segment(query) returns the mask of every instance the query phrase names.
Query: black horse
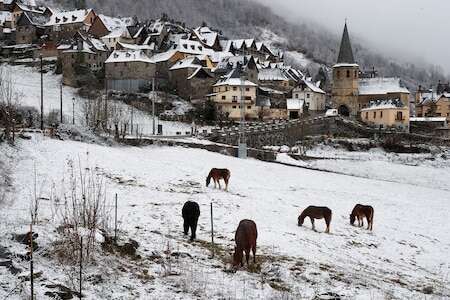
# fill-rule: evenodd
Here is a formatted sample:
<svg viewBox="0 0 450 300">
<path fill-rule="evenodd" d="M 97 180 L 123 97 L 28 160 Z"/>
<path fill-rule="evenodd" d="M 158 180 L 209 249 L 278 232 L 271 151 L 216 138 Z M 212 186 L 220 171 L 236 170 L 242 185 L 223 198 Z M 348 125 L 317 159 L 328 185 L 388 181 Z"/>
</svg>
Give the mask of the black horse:
<svg viewBox="0 0 450 300">
<path fill-rule="evenodd" d="M 199 206 L 196 202 L 188 201 L 184 204 L 184 205 L 182 209 L 182 214 L 184 221 L 184 234 L 187 235 L 190 227 L 191 231 L 191 236 L 190 241 L 194 240 L 196 237 L 196 231 L 198 219 L 200 215 L 200 210 Z"/>
</svg>

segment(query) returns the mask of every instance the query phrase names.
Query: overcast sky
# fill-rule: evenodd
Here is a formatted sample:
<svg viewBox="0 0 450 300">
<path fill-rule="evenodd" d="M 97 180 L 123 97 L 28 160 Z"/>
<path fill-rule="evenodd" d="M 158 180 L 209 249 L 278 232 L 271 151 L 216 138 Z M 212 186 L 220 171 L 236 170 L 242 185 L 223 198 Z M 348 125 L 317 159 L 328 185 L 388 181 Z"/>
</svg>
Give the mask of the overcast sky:
<svg viewBox="0 0 450 300">
<path fill-rule="evenodd" d="M 423 60 L 443 67 L 447 74 L 450 74 L 450 21 L 449 17 L 450 7 L 450 0 L 256 0 L 271 7 L 291 21 L 298 22 L 299 19 L 309 18 L 323 25 L 335 33 L 341 35 L 344 21 L 347 17 L 350 34 L 360 37 L 373 43 L 381 52 L 401 58 L 406 58 L 410 61 L 423 59 Z"/>
</svg>

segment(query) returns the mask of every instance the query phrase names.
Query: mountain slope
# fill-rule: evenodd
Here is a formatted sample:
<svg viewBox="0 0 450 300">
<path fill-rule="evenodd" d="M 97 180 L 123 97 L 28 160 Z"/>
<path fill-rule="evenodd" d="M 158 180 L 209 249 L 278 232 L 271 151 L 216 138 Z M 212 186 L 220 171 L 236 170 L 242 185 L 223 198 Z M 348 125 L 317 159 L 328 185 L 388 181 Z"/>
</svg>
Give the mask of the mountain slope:
<svg viewBox="0 0 450 300">
<path fill-rule="evenodd" d="M 336 60 L 340 37 L 317 25 L 304 22 L 299 25 L 291 24 L 271 11 L 268 7 L 250 0 L 243 1 L 237 0 L 171 0 L 167 1 L 151 0 L 138 0 L 124 4 L 124 0 L 87 0 L 86 5 L 104 13 L 114 15 L 135 15 L 141 18 L 156 18 L 165 13 L 171 18 L 182 21 L 191 26 L 198 26 L 204 21 L 213 27 L 222 30 L 225 35 L 232 38 L 249 37 L 260 37 L 267 29 L 286 41 L 279 45 L 282 49 L 301 52 L 309 59 L 324 65 L 331 66 Z M 405 63 L 399 63 L 392 59 L 387 58 L 364 47 L 362 43 L 355 40 L 353 44 L 356 58 L 363 69 L 376 68 L 381 76 L 394 76 L 401 77 L 409 88 L 414 90 L 418 84 L 427 85 L 435 83 L 439 80 L 447 81 L 441 69 L 436 66 L 423 66 Z M 73 1 L 65 0 L 54 0 L 55 3 L 69 7 Z M 317 65 L 313 65 L 309 68 L 313 76 L 317 71 Z"/>
</svg>

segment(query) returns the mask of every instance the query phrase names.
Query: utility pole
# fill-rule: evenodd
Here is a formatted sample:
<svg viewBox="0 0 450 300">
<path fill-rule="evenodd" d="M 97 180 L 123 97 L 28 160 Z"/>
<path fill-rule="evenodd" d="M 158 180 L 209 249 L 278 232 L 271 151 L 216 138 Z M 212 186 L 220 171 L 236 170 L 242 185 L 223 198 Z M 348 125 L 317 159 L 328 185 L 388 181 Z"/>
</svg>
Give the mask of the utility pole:
<svg viewBox="0 0 450 300">
<path fill-rule="evenodd" d="M 105 129 L 108 128 L 108 88 L 107 79 L 105 75 L 105 104 L 104 109 L 105 109 L 104 113 L 105 121 Z"/>
<path fill-rule="evenodd" d="M 72 112 L 73 112 L 72 117 L 72 123 L 74 126 L 75 122 L 75 112 L 74 114 L 75 106 L 75 98 L 72 98 L 73 109 Z"/>
<path fill-rule="evenodd" d="M 63 98 L 62 96 L 63 86 L 61 82 L 60 89 L 60 122 L 62 125 L 63 121 Z"/>
<path fill-rule="evenodd" d="M 242 68 L 241 71 L 240 77 L 241 83 L 241 89 L 240 110 L 240 116 L 239 131 L 238 152 L 238 157 L 244 159 L 248 158 L 247 157 L 247 147 L 245 133 L 245 85 L 246 79 Z"/>
<path fill-rule="evenodd" d="M 152 116 L 153 120 L 152 125 L 152 131 L 154 136 L 155 134 L 155 77 L 153 77 L 152 80 Z"/>
<path fill-rule="evenodd" d="M 43 62 L 42 53 L 40 56 L 40 65 L 41 89 L 41 101 L 40 105 L 41 111 L 41 122 L 40 127 L 43 132 L 44 128 L 44 121 L 43 104 Z"/>
</svg>

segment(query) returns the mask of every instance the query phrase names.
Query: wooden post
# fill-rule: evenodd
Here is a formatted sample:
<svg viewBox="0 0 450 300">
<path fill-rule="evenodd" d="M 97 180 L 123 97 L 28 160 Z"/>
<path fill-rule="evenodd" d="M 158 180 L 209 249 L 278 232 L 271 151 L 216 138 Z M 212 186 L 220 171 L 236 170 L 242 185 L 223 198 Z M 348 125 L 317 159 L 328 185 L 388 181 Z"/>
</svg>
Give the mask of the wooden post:
<svg viewBox="0 0 450 300">
<path fill-rule="evenodd" d="M 117 202 L 118 196 L 116 192 L 115 197 L 115 227 L 114 240 L 117 244 Z"/>
<path fill-rule="evenodd" d="M 79 269 L 80 267 L 79 280 L 79 299 L 82 299 L 82 271 L 83 265 L 82 267 L 83 259 L 83 237 L 81 237 L 80 240 L 80 264 Z"/>
<path fill-rule="evenodd" d="M 62 94 L 63 90 L 63 85 L 61 82 L 60 89 L 60 122 L 62 125 L 63 121 L 63 98 Z"/>
<path fill-rule="evenodd" d="M 34 298 L 34 281 L 33 262 L 33 236 L 32 225 L 32 221 L 30 224 L 30 231 L 29 235 L 30 243 L 30 280 L 31 296 L 31 300 L 35 299 Z"/>
<path fill-rule="evenodd" d="M 214 250 L 214 233 L 213 216 L 213 203 L 211 202 L 210 206 L 211 222 L 211 236 L 212 252 L 212 257 L 214 258 L 215 251 Z"/>
</svg>

